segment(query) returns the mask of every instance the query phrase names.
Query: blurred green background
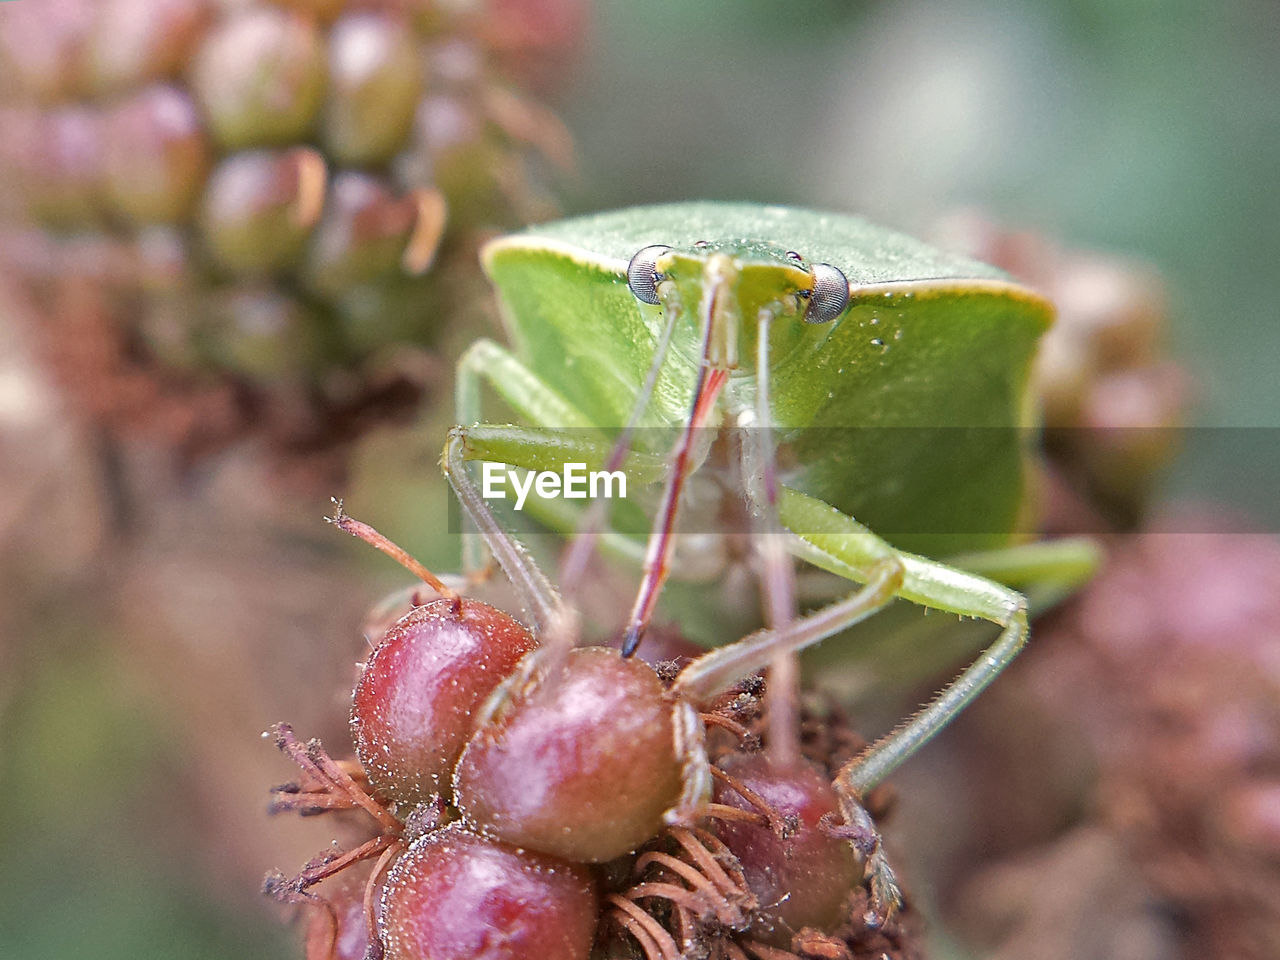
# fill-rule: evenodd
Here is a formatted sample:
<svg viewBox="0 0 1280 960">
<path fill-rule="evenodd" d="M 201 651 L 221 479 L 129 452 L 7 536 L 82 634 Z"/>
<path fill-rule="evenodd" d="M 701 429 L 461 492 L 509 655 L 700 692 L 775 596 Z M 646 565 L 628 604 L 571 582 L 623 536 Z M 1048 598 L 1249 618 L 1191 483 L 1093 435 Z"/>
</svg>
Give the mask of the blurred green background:
<svg viewBox="0 0 1280 960">
<path fill-rule="evenodd" d="M 1275 426 L 1280 420 L 1276 370 L 1280 349 L 1280 11 L 1272 0 L 1127 0 L 1028 0 L 1022 3 L 715 0 L 603 0 L 595 4 L 589 43 L 554 104 L 576 138 L 582 170 L 564 197 L 569 212 L 686 198 L 752 199 L 858 212 L 916 234 L 956 207 L 977 205 L 1000 222 L 1042 230 L 1063 242 L 1132 253 L 1155 264 L 1170 285 L 1176 348 L 1196 377 L 1195 421 L 1212 426 Z M 192 511 L 209 541 L 167 529 L 134 550 L 135 566 L 147 579 L 129 623 L 96 624 L 90 611 L 120 584 L 72 576 L 46 592 L 54 562 L 31 557 L 91 551 L 104 533 L 69 519 L 55 548 L 20 541 L 0 567 L 8 580 L 0 606 L 0 703 L 4 724 L 0 747 L 0 956 L 17 958 L 276 957 L 301 955 L 273 909 L 257 900 L 252 878 L 321 848 L 329 835 L 318 826 L 265 819 L 265 789 L 290 772 L 254 734 L 284 716 L 303 730 L 343 736 L 341 697 L 327 693 L 359 653 L 358 612 L 384 586 L 400 583 L 394 572 L 327 540 L 314 503 L 298 504 L 299 525 L 284 537 L 320 571 L 279 578 L 270 549 L 250 546 L 253 515 L 228 523 L 216 497 Z M 153 616 L 148 598 L 218 593 L 216 555 L 247 576 L 259 575 L 282 602 L 276 620 L 243 622 L 226 610 L 197 637 L 261 635 L 250 656 L 186 647 L 165 658 L 144 636 L 182 627 L 171 608 Z M 432 521 L 419 489 L 396 488 L 377 500 L 369 520 L 410 515 L 426 530 Z M 1203 491 L 1218 465 L 1189 461 L 1180 466 L 1174 489 Z M 288 633 L 296 650 L 314 644 L 306 662 L 271 652 L 270 643 Z M 352 578 L 346 600 L 332 600 L 336 555 Z M 174 717 L 170 686 L 193 705 L 188 716 Z M 404 538 L 432 559 L 440 551 L 421 534 Z M 429 476 L 430 458 L 414 450 L 410 469 Z M 392 442 L 366 455 L 365 471 L 374 471 Z M 201 743 L 201 729 L 242 742 Z M 159 490 L 157 504 L 181 494 Z"/>
</svg>

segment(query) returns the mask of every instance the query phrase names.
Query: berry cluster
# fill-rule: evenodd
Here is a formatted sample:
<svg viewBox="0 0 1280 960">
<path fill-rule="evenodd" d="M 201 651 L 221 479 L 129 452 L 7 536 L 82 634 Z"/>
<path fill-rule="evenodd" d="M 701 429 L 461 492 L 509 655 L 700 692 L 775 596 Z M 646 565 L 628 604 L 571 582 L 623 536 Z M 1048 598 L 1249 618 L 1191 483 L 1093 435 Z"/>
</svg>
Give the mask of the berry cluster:
<svg viewBox="0 0 1280 960">
<path fill-rule="evenodd" d="M 157 436 L 188 457 L 251 434 L 267 438 L 280 453 L 302 455 L 351 440 L 371 423 L 411 411 L 432 375 L 421 351 L 474 292 L 451 276 L 471 277 L 472 235 L 549 214 L 550 168 L 568 165 L 571 146 L 559 120 L 521 91 L 543 59 L 567 60 L 581 33 L 582 1 L 477 3 L 443 4 L 420 0 L 47 0 L 37 4 L 7 4 L 0 20 L 0 267 L 17 282 L 32 318 L 31 336 L 79 413 L 117 433 Z"/>
<path fill-rule="evenodd" d="M 276 789 L 272 809 L 304 813 L 361 809 L 377 823 L 377 832 L 357 848 L 316 858 L 292 879 L 272 874 L 265 890 L 281 900 L 317 906 L 308 935 L 308 960 L 462 958 L 710 957 L 907 956 L 900 924 L 875 913 L 860 885 L 879 853 L 874 827 L 849 821 L 828 775 L 846 758 L 819 737 L 822 766 L 802 757 L 784 763 L 760 749 L 762 680 L 755 675 L 699 684 L 705 657 L 653 664 L 606 646 L 560 647 L 527 627 L 489 604 L 460 595 L 375 532 L 338 510 L 334 523 L 404 561 L 441 597 L 414 605 L 375 645 L 355 686 L 351 714 L 356 761 L 335 761 L 316 740 L 303 744 L 285 724 L 275 728 L 276 742 L 304 771 L 300 780 Z M 344 871 L 364 860 L 375 865 L 360 884 Z M 320 897 L 312 887 L 341 872 Z"/>
</svg>

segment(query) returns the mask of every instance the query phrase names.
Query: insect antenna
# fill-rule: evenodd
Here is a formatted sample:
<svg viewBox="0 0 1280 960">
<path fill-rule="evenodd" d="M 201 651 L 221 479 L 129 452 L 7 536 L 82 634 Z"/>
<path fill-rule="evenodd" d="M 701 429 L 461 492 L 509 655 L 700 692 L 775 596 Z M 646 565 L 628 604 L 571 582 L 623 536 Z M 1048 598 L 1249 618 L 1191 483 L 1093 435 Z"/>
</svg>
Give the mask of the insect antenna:
<svg viewBox="0 0 1280 960">
<path fill-rule="evenodd" d="M 647 376 L 638 394 L 627 424 L 617 439 L 604 468 L 606 472 L 619 471 L 630 449 L 635 431 L 652 398 L 658 378 L 666 361 L 675 325 L 683 311 L 676 289 L 672 284 L 660 286 L 656 295 L 662 305 L 665 321 Z M 608 499 L 600 498 L 594 501 L 581 517 L 560 565 L 559 578 L 566 600 L 570 600 L 582 582 L 595 550 L 599 533 L 605 522 L 609 504 Z"/>
<path fill-rule="evenodd" d="M 626 631 L 622 651 L 624 658 L 633 655 L 641 640 L 652 616 L 662 587 L 669 573 L 677 510 L 686 479 L 692 471 L 695 439 L 700 428 L 705 427 L 715 406 L 715 402 L 728 378 L 729 370 L 713 362 L 712 353 L 717 316 L 728 285 L 727 270 L 711 270 L 709 265 L 700 311 L 701 315 L 701 360 L 691 403 L 690 413 L 683 425 L 674 450 L 671 470 L 649 540 L 641 582 Z"/>
</svg>

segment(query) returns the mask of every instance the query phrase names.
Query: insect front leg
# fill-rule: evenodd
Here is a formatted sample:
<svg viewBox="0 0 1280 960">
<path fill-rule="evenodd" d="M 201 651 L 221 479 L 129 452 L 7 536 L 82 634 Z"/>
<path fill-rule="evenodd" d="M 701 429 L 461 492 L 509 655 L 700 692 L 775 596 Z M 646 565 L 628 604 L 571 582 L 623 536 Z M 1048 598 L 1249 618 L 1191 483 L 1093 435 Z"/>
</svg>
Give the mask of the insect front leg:
<svg viewBox="0 0 1280 960">
<path fill-rule="evenodd" d="M 455 409 L 458 423 L 468 426 L 483 419 L 482 387 L 486 384 L 523 419 L 531 423 L 552 427 L 592 429 L 595 424 L 510 351 L 491 340 L 483 338 L 473 343 L 460 358 L 456 368 Z"/>
<path fill-rule="evenodd" d="M 463 354 L 456 367 L 455 414 L 459 424 L 469 426 L 483 419 L 483 388 L 486 384 L 521 418 L 534 424 L 571 429 L 590 429 L 594 426 L 589 418 L 561 396 L 556 390 L 510 351 L 490 339 L 483 338 L 473 343 Z M 463 537 L 463 571 L 475 575 L 487 566 L 481 543 L 471 534 Z"/>
<path fill-rule="evenodd" d="M 535 471 L 544 470 L 559 472 L 566 462 L 581 463 L 591 472 L 609 466 L 614 448 L 613 443 L 600 434 L 587 431 L 563 431 L 550 428 L 478 423 L 453 429 L 459 443 L 458 455 L 465 461 L 488 461 Z M 526 511 L 551 529 L 566 534 L 574 531 L 581 518 L 582 511 L 564 499 L 550 500 L 531 496 L 525 506 Z M 622 463 L 629 485 L 637 486 L 660 482 L 666 470 L 663 458 L 631 450 Z M 605 545 L 616 555 L 634 561 L 640 557 L 634 540 L 606 531 L 600 534 Z"/>
<path fill-rule="evenodd" d="M 582 431 L 566 432 L 552 429 L 502 424 L 479 423 L 469 427 L 454 427 L 459 443 L 459 455 L 462 460 L 493 462 L 530 470 L 560 471 L 565 462 L 582 463 L 588 471 L 607 469 L 612 463 L 617 444 L 599 435 Z M 551 530 L 566 534 L 581 532 L 584 510 L 567 499 L 547 499 L 529 496 L 523 511 Z M 661 483 L 666 475 L 667 467 L 664 457 L 630 449 L 621 463 L 630 489 Z M 645 550 L 644 544 L 628 536 L 609 529 L 595 531 L 602 552 L 632 565 L 642 564 Z M 673 571 L 678 575 L 705 579 L 706 558 L 696 554 L 683 557 L 677 553 L 673 560 Z M 647 525 L 648 521 L 637 505 L 627 500 L 618 500 L 614 511 L 633 510 L 630 520 L 636 525 Z"/>
<path fill-rule="evenodd" d="M 557 591 L 526 549 L 503 527 L 490 509 L 467 471 L 464 449 L 465 428 L 454 427 L 448 435 L 441 460 L 441 466 L 454 491 L 467 518 L 475 525 L 499 564 L 519 594 L 539 633 L 558 635 L 572 617 Z"/>
<path fill-rule="evenodd" d="M 929 740 L 993 680 L 1025 644 L 1028 630 L 1026 600 L 1017 592 L 978 575 L 896 550 L 859 523 L 824 502 L 783 486 L 779 503 L 780 519 L 796 536 L 801 555 L 815 564 L 865 586 L 860 591 L 778 629 L 764 631 L 702 657 L 683 672 L 672 689 L 696 700 L 710 695 L 786 650 L 798 651 L 869 616 L 897 596 L 933 609 L 990 620 L 1002 627 L 998 637 L 973 664 L 952 681 L 929 704 L 840 770 L 833 784 L 839 797 L 846 826 L 866 853 L 869 878 L 878 913 L 889 914 L 896 908 L 896 883 L 874 832 L 867 834 L 868 817 L 861 798 Z"/>
</svg>

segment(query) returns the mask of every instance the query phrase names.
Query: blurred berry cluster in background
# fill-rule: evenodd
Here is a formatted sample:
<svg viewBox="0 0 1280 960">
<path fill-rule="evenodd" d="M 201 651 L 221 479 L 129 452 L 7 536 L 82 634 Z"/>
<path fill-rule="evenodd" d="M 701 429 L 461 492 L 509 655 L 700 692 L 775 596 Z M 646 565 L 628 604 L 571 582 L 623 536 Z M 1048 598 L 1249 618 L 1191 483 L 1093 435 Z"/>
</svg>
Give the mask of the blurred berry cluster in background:
<svg viewBox="0 0 1280 960">
<path fill-rule="evenodd" d="M 472 291 L 448 277 L 470 273 L 475 235 L 550 214 L 549 172 L 569 166 L 571 146 L 559 122 L 520 85 L 552 82 L 551 66 L 578 41 L 582 9 L 558 3 L 559 26 L 517 3 L 451 11 L 432 3 L 215 3 L 208 0 L 60 0 L 7 9 L 0 38 L 12 96 L 5 102 L 6 198 L 26 224 L 5 234 L 6 258 L 17 268 L 30 308 L 40 315 L 35 347 L 81 413 L 108 432 L 156 437 L 187 458 L 255 433 L 286 454 L 303 455 L 349 439 L 368 423 L 411 411 L 436 374 L 422 354 Z"/>
<path fill-rule="evenodd" d="M 1110 558 L 1094 583 L 1038 623 L 1031 648 L 985 698 L 897 776 L 887 838 L 930 929 L 931 957 L 1259 958 L 1280 955 L 1280 561 L 1274 495 L 1280 308 L 1280 12 L 1266 0 L 1106 2 L 655 0 L 14 0 L 0 5 L 0 777 L 0 956 L 27 957 L 300 957 L 302 940 L 258 889 L 266 868 L 306 861 L 329 839 L 317 821 L 267 817 L 266 788 L 294 774 L 260 733 L 282 717 L 347 756 L 347 709 L 369 607 L 405 578 L 319 521 L 336 494 L 436 569 L 459 566 L 436 459 L 452 414 L 452 361 L 477 335 L 502 336 L 475 251 L 487 237 L 561 214 L 690 198 L 754 200 L 852 212 L 999 265 L 1057 302 L 1060 322 L 1045 341 L 1035 386 L 1048 430 L 1043 484 L 1047 532 L 1098 534 Z M 915 640 L 881 644 L 883 691 L 848 704 L 872 733 L 950 675 L 918 623 L 899 618 L 879 628 Z M 1204 437 L 1256 437 L 1256 458 L 1215 456 Z"/>
</svg>

